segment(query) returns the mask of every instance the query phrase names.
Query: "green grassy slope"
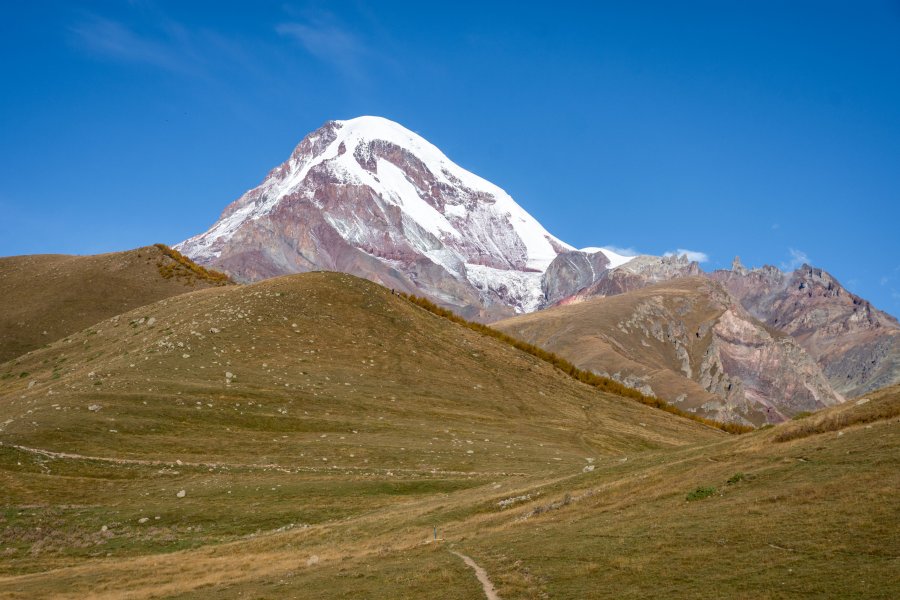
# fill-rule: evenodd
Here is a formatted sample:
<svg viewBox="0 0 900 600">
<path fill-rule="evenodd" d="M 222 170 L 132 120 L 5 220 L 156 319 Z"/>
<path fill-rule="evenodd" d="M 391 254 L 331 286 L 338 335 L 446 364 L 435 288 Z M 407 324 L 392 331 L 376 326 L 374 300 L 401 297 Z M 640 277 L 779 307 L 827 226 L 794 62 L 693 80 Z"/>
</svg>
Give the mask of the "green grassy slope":
<svg viewBox="0 0 900 600">
<path fill-rule="evenodd" d="M 900 507 L 895 497 L 900 481 L 900 386 L 880 393 L 863 407 L 853 402 L 812 417 L 840 422 L 841 428 L 779 443 L 784 433 L 807 428 L 801 420 L 708 445 L 666 452 L 651 452 L 622 464 L 606 463 L 593 472 L 561 483 L 541 501 L 522 506 L 513 517 L 499 514 L 479 526 L 479 533 L 459 545 L 496 575 L 503 598 L 578 597 L 644 598 L 659 597 L 698 598 L 895 598 L 899 592 L 900 542 L 896 533 Z M 568 496 L 576 500 L 567 506 L 518 520 L 540 506 Z"/>
</svg>

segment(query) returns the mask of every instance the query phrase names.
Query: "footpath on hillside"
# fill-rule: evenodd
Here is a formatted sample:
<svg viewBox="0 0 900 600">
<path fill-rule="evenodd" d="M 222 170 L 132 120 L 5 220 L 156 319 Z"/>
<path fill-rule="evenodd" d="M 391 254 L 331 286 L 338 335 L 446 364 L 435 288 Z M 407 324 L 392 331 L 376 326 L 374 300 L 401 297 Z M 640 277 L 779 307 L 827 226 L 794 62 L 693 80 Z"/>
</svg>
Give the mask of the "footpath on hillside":
<svg viewBox="0 0 900 600">
<path fill-rule="evenodd" d="M 455 551 L 450 552 L 462 559 L 466 565 L 474 570 L 477 578 L 480 582 L 482 584 L 485 595 L 488 600 L 501 600 L 497 593 L 485 570 L 476 563 L 470 557 Z"/>
</svg>

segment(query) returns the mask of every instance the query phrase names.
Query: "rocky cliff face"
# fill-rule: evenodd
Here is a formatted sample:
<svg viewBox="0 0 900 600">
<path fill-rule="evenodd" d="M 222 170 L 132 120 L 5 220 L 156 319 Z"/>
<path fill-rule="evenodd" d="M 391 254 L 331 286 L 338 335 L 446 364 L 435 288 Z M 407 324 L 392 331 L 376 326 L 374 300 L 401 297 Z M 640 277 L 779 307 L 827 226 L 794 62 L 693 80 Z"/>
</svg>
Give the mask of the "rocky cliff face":
<svg viewBox="0 0 900 600">
<path fill-rule="evenodd" d="M 541 286 L 543 294 L 542 304 L 548 306 L 571 297 L 581 290 L 589 287 L 606 273 L 611 263 L 609 259 L 602 251 L 588 252 L 575 250 L 561 253 L 554 259 L 545 272 L 542 278 Z"/>
<path fill-rule="evenodd" d="M 230 205 L 209 231 L 183 242 L 177 248 L 202 264 L 215 266 L 245 281 L 310 270 L 346 271 L 410 293 L 422 293 L 469 316 L 489 316 L 534 310 L 542 301 L 541 276 L 557 255 L 572 248 L 552 236 L 501 189 L 454 164 L 433 145 L 396 123 L 375 117 L 362 117 L 347 121 L 332 121 L 305 137 L 285 163 L 273 170 L 263 182 Z"/>
<path fill-rule="evenodd" d="M 567 297 L 554 300 L 548 297 L 548 304 L 560 303 L 565 304 L 582 301 L 589 298 L 611 296 L 641 289 L 654 284 L 684 277 L 700 276 L 702 272 L 697 262 L 691 261 L 685 256 L 667 256 L 661 257 L 642 255 L 633 258 L 617 267 L 597 272 L 593 282 L 573 292 Z"/>
<path fill-rule="evenodd" d="M 497 328 L 553 351 L 584 367 L 676 404 L 685 409 L 721 420 L 758 424 L 782 421 L 801 411 L 817 410 L 843 401 L 831 388 L 815 361 L 790 336 L 772 330 L 752 317 L 718 284 L 701 277 L 682 278 L 607 297 L 597 297 L 496 323 Z"/>
<path fill-rule="evenodd" d="M 818 362 L 834 389 L 850 398 L 900 381 L 900 326 L 894 317 L 876 309 L 867 301 L 849 292 L 834 278 L 824 270 L 804 265 L 792 272 L 786 273 L 770 266 L 748 270 L 736 258 L 731 270 L 720 270 L 709 274 L 710 278 L 723 284 L 748 312 L 764 323 L 791 336 Z"/>
<path fill-rule="evenodd" d="M 788 336 L 771 331 L 738 306 L 731 306 L 716 319 L 711 328 L 712 336 L 703 358 L 698 379 L 703 387 L 725 401 L 711 404 L 708 408 L 718 411 L 722 417 L 749 421 L 759 424 L 759 419 L 754 413 L 761 415 L 763 422 L 780 422 L 800 412 L 818 410 L 841 402 L 845 399 L 833 390 L 819 367 L 797 342 Z"/>
<path fill-rule="evenodd" d="M 836 394 L 850 398 L 900 381 L 900 326 L 893 317 L 876 309 L 867 301 L 849 292 L 826 271 L 806 265 L 788 274 L 772 266 L 748 270 L 737 257 L 729 270 L 719 270 L 705 275 L 724 286 L 726 291 L 747 314 L 775 331 L 788 335 L 816 361 Z M 565 297 L 552 300 L 551 304 L 570 304 L 591 298 L 623 294 L 682 277 L 704 275 L 697 263 L 688 261 L 686 257 L 663 257 L 639 256 L 620 266 L 600 272 L 593 283 Z"/>
</svg>

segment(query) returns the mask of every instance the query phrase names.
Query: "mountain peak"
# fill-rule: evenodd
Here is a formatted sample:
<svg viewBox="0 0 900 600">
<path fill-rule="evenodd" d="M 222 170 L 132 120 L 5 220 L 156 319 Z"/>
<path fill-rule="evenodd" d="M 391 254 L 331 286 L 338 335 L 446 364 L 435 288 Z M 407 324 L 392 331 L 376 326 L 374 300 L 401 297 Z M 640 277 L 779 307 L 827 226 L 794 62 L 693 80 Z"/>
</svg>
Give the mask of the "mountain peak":
<svg viewBox="0 0 900 600">
<path fill-rule="evenodd" d="M 386 142 L 406 151 L 423 163 L 438 180 L 448 185 L 463 185 L 473 190 L 481 191 L 496 197 L 508 197 L 507 193 L 497 185 L 461 167 L 448 158 L 442 151 L 417 133 L 392 120 L 377 116 L 361 116 L 352 119 L 330 121 L 309 136 L 316 136 L 325 128 L 334 127 L 334 138 L 333 144 L 339 152 L 341 142 L 347 154 L 360 162 L 356 152 L 360 146 L 374 142 Z M 360 154 L 366 159 L 372 153 L 364 149 Z"/>
<path fill-rule="evenodd" d="M 400 144 L 403 140 L 421 142 L 430 145 L 424 138 L 400 124 L 384 117 L 366 115 L 344 120 L 327 121 L 337 126 L 346 134 L 354 134 L 362 138 L 370 139 L 397 140 Z"/>
<path fill-rule="evenodd" d="M 310 270 L 333 270 L 350 272 L 411 293 L 422 293 L 471 317 L 485 316 L 495 310 L 523 312 L 536 309 L 542 301 L 541 276 L 558 254 L 573 248 L 553 236 L 498 186 L 460 167 L 426 139 L 397 123 L 378 116 L 363 116 L 347 120 L 330 121 L 303 138 L 285 163 L 272 170 L 263 182 L 227 207 L 218 221 L 206 232 L 181 243 L 178 248 L 202 264 L 215 265 L 244 281 Z"/>
<path fill-rule="evenodd" d="M 413 152 L 424 162 L 430 162 L 437 165 L 455 165 L 435 146 L 418 134 L 398 123 L 383 117 L 375 116 L 361 116 L 352 119 L 329 121 L 319 130 L 309 135 L 314 136 L 324 128 L 333 127 L 335 131 L 336 141 L 345 143 L 351 153 L 359 142 L 384 141 Z"/>
</svg>

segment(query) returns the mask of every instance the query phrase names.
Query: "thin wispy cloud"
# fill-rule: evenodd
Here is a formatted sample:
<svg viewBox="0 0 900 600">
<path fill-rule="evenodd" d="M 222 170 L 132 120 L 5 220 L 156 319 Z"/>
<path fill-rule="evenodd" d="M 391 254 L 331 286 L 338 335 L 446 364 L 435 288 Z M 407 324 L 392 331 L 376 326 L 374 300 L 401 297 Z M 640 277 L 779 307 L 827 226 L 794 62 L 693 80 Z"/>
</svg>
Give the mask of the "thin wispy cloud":
<svg viewBox="0 0 900 600">
<path fill-rule="evenodd" d="M 789 259 L 786 261 L 781 263 L 781 269 L 787 271 L 794 270 L 804 264 L 809 264 L 812 262 L 809 257 L 805 252 L 793 248 L 789 248 Z"/>
<path fill-rule="evenodd" d="M 704 263 L 709 261 L 709 256 L 704 252 L 680 248 L 673 251 L 668 251 L 664 253 L 664 256 L 679 256 L 686 255 L 690 261 L 695 261 L 699 263 Z"/>
<path fill-rule="evenodd" d="M 118 61 L 145 64 L 172 71 L 185 72 L 192 70 L 196 60 L 196 55 L 189 47 L 186 38 L 186 32 L 178 26 L 170 25 L 164 33 L 155 35 L 141 34 L 121 22 L 97 16 L 91 16 L 69 28 L 76 44 L 91 54 Z"/>
<path fill-rule="evenodd" d="M 632 257 L 642 254 L 637 250 L 631 247 L 624 248 L 615 246 L 603 246 L 602 248 L 623 256 Z"/>
<path fill-rule="evenodd" d="M 364 60 L 372 56 L 372 52 L 360 36 L 339 25 L 327 16 L 319 16 L 300 22 L 289 22 L 280 24 L 275 28 L 279 34 L 292 38 L 297 42 L 311 55 L 335 67 L 345 76 L 356 79 L 363 77 L 365 71 L 363 67 Z"/>
<path fill-rule="evenodd" d="M 116 62 L 128 66 L 144 66 L 168 72 L 202 88 L 207 95 L 215 95 L 239 114 L 252 115 L 256 108 L 242 100 L 242 96 L 235 91 L 234 82 L 236 76 L 253 78 L 256 89 L 279 84 L 283 75 L 269 67 L 274 64 L 272 46 L 262 42 L 248 44 L 247 40 L 207 28 L 186 25 L 170 17 L 152 3 L 145 0 L 140 0 L 140 14 L 133 14 L 133 21 L 120 21 L 94 14 L 83 15 L 77 22 L 69 27 L 70 43 L 86 54 L 98 60 Z"/>
</svg>

